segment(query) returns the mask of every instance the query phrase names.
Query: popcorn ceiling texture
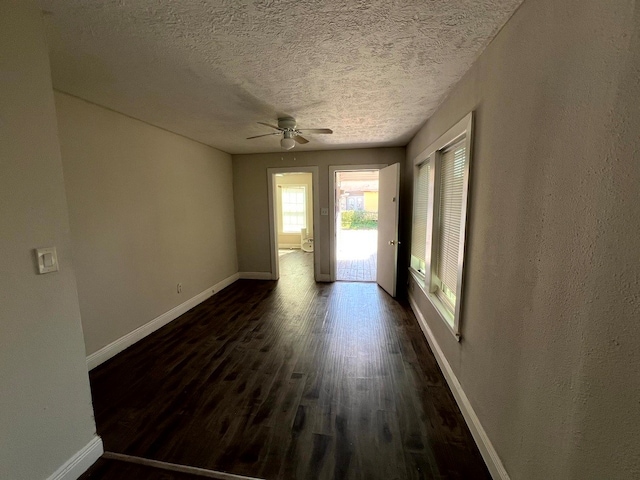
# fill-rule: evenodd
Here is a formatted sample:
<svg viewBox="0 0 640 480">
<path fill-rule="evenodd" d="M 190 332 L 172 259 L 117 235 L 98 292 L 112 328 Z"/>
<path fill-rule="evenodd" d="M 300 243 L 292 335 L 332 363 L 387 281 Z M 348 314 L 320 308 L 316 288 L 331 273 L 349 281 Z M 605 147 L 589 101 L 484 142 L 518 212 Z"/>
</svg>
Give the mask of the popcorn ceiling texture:
<svg viewBox="0 0 640 480">
<path fill-rule="evenodd" d="M 256 121 L 275 122 L 278 115 L 294 115 L 300 127 L 330 127 L 335 134 L 310 136 L 310 143 L 297 149 L 315 150 L 340 148 L 405 145 L 519 5 L 522 0 L 394 1 L 383 0 L 335 1 L 286 0 L 220 1 L 134 1 L 42 0 L 55 88 L 231 153 L 280 152 L 277 135 L 249 141 L 245 137 L 271 132 Z"/>
</svg>

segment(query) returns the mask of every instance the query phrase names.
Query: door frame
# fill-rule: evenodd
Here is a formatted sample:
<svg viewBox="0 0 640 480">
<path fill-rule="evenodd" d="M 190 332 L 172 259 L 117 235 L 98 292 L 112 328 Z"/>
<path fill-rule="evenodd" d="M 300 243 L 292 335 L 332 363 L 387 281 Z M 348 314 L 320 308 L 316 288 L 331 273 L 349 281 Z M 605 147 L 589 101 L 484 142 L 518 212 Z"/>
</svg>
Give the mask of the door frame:
<svg viewBox="0 0 640 480">
<path fill-rule="evenodd" d="M 336 216 L 335 207 L 336 189 L 335 174 L 339 171 L 377 170 L 387 167 L 390 164 L 364 164 L 360 165 L 329 165 L 329 212 L 330 210 L 329 227 L 330 237 L 329 244 L 330 266 L 330 281 L 335 283 L 336 279 L 337 262 L 336 253 L 337 249 L 336 242 Z"/>
<path fill-rule="evenodd" d="M 317 166 L 302 166 L 298 167 L 287 167 L 267 168 L 267 172 L 269 215 L 271 270 L 271 280 L 279 280 L 278 230 L 277 225 L 277 203 L 275 193 L 275 184 L 276 174 L 287 173 L 311 173 L 312 177 L 312 197 L 313 205 L 309 210 L 313 216 L 314 270 L 314 279 L 317 283 L 320 271 L 319 264 L 320 245 L 319 206 L 319 170 Z"/>
</svg>

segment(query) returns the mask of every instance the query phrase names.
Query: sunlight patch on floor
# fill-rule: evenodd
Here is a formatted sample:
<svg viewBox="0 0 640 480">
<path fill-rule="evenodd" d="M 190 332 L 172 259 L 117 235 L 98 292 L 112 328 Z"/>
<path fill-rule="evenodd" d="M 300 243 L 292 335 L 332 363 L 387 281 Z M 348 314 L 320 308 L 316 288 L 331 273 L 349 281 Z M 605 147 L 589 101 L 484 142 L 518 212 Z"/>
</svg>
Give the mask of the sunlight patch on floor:
<svg viewBox="0 0 640 480">
<path fill-rule="evenodd" d="M 377 238 L 378 234 L 377 230 L 340 230 L 338 233 L 337 244 L 337 280 L 356 281 L 376 281 L 377 255 Z"/>
</svg>

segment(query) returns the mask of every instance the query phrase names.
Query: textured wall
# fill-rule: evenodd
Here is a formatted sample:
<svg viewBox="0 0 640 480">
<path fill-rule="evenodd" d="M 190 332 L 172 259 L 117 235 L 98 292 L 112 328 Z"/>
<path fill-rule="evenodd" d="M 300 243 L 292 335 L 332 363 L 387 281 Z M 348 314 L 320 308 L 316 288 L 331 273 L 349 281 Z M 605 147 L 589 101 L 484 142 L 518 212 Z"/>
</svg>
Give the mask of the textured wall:
<svg viewBox="0 0 640 480">
<path fill-rule="evenodd" d="M 95 432 L 72 256 L 67 208 L 48 59 L 39 10 L 35 2 L 1 2 L 0 9 L 0 250 L 3 254 L 0 263 L 0 479 L 30 480 L 47 478 L 93 439 Z M 60 268 L 58 272 L 38 276 L 33 248 L 56 246 Z"/>
<path fill-rule="evenodd" d="M 527 0 L 406 149 L 409 161 L 470 110 L 476 110 L 475 151 L 472 170 L 462 341 L 457 344 L 426 299 L 413 289 L 423 312 L 512 479 L 640 479 L 640 348 L 640 281 L 639 276 L 640 226 L 640 82 L 640 14 L 636 1 L 583 1 Z"/>
<path fill-rule="evenodd" d="M 368 149 L 268 154 L 234 155 L 233 160 L 234 194 L 236 214 L 236 226 L 239 270 L 246 272 L 271 272 L 267 189 L 267 168 L 306 166 L 319 166 L 320 208 L 329 208 L 329 166 L 334 165 L 367 164 L 390 164 L 404 162 L 405 148 Z M 329 216 L 320 216 L 320 232 L 315 232 L 314 238 L 315 248 L 320 242 L 320 262 L 321 274 L 330 275 L 329 244 Z"/>
<path fill-rule="evenodd" d="M 233 204 L 231 156 L 225 153 L 67 95 L 55 93 L 74 254 L 78 279 L 78 291 L 87 351 L 90 354 L 237 272 Z M 176 286 L 183 283 L 183 291 L 178 295 Z"/>
</svg>

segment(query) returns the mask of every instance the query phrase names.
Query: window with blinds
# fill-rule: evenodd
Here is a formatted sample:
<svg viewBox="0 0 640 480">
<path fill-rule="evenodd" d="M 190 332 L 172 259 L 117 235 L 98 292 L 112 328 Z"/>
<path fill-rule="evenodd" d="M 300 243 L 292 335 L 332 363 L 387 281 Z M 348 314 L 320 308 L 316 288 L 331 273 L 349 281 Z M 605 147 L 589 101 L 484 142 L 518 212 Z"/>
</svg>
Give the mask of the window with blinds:
<svg viewBox="0 0 640 480">
<path fill-rule="evenodd" d="M 458 265 L 463 204 L 465 161 L 465 142 L 462 141 L 442 152 L 440 162 L 439 189 L 439 202 L 436 257 L 435 266 L 435 274 L 439 282 L 435 291 L 437 297 L 448 308 L 452 314 L 455 312 L 456 296 L 458 280 Z"/>
<path fill-rule="evenodd" d="M 410 296 L 422 291 L 459 341 L 460 337 L 460 324 L 464 271 L 466 225 L 470 163 L 470 150 L 472 142 L 473 113 L 469 113 L 414 158 L 414 188 L 410 274 L 418 289 L 410 285 Z"/>
<path fill-rule="evenodd" d="M 306 190 L 304 186 L 282 186 L 282 215 L 283 233 L 299 233 L 301 229 L 306 227 Z"/>
<path fill-rule="evenodd" d="M 417 272 L 424 276 L 426 273 L 426 241 L 428 217 L 428 205 L 429 185 L 430 165 L 427 161 L 418 166 L 415 179 L 412 232 L 411 245 L 411 267 Z"/>
</svg>

